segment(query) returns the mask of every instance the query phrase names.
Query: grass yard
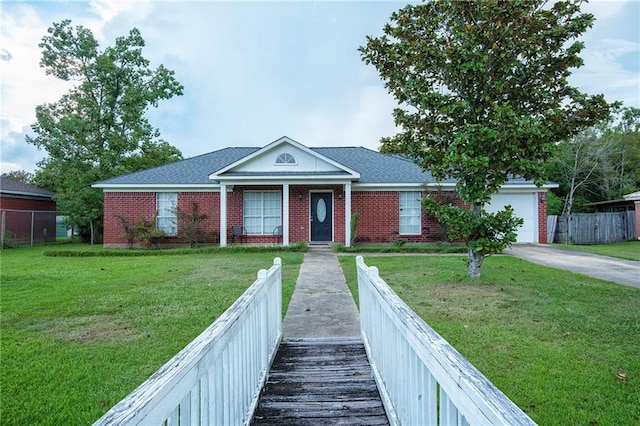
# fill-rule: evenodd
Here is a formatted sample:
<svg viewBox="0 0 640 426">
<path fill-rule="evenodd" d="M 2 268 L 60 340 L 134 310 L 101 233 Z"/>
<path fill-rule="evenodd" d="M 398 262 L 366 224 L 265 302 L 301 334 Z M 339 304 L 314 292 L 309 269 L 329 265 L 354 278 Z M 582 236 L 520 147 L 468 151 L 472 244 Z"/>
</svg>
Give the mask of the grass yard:
<svg viewBox="0 0 640 426">
<path fill-rule="evenodd" d="M 555 246 L 572 250 L 587 252 L 595 254 L 620 258 L 630 260 L 640 261 L 640 240 L 629 241 L 611 244 L 589 245 L 580 245 L 556 244 Z"/>
<path fill-rule="evenodd" d="M 61 245 L 42 247 L 26 247 L 1 251 L 0 293 L 1 327 L 0 379 L 2 384 L 0 402 L 1 424 L 32 425 L 90 424 L 135 388 L 199 334 L 229 307 L 255 279 L 258 269 L 270 268 L 276 255 L 283 258 L 283 292 L 284 310 L 289 302 L 304 253 L 277 252 L 261 253 L 216 251 L 212 253 L 202 253 L 125 257 L 48 257 L 44 253 L 58 250 L 85 251 L 86 247 Z"/>
<path fill-rule="evenodd" d="M 491 257 L 484 262 L 482 278 L 476 281 L 466 276 L 466 256 L 378 256 L 365 256 L 365 264 L 378 267 L 381 276 L 403 300 L 535 421 L 541 425 L 640 425 L 640 290 L 536 265 L 516 258 L 503 256 Z M 355 257 L 339 256 L 349 286 L 357 299 Z"/>
</svg>

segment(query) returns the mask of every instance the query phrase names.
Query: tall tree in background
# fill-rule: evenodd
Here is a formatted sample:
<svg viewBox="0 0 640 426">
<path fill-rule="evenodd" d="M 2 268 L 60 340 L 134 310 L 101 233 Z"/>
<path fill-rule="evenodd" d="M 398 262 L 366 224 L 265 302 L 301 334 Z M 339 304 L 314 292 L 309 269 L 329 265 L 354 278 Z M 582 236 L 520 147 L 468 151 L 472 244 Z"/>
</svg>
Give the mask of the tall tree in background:
<svg viewBox="0 0 640 426">
<path fill-rule="evenodd" d="M 441 204 L 431 197 L 424 198 L 424 206 L 441 220 L 448 223 L 453 236 L 464 240 L 468 246 L 468 271 L 470 276 L 479 278 L 483 258 L 499 252 L 515 240 L 517 227 L 522 221 L 513 217 L 511 208 L 491 215 L 484 210 L 484 205 L 510 177 L 520 176 L 543 184 L 543 164 L 554 152 L 555 143 L 568 138 L 608 116 L 610 107 L 601 95 L 587 96 L 568 84 L 569 69 L 583 65 L 579 54 L 584 44 L 574 41 L 594 23 L 594 16 L 580 13 L 579 1 L 557 1 L 549 8 L 543 0 L 498 1 L 465 1 L 442 0 L 407 6 L 393 13 L 382 37 L 367 37 L 367 44 L 360 48 L 363 60 L 375 66 L 389 91 L 399 103 L 393 115 L 400 132 L 382 140 L 382 151 L 407 155 L 438 180 L 456 178 L 458 194 L 469 206 L 468 210 Z"/>
<path fill-rule="evenodd" d="M 618 110 L 611 118 L 583 131 L 569 140 L 563 141 L 558 145 L 558 149 L 552 160 L 547 164 L 548 179 L 559 183 L 558 194 L 564 197 L 563 215 L 568 215 L 576 211 L 584 211 L 583 204 L 588 203 L 621 199 L 623 195 L 640 190 L 640 109 L 631 107 Z"/>
<path fill-rule="evenodd" d="M 602 143 L 611 146 L 610 155 L 603 160 L 599 174 L 602 178 L 596 181 L 595 196 L 597 201 L 621 199 L 623 195 L 636 191 L 640 188 L 640 108 L 628 107 L 622 109 L 610 120 L 602 126 Z"/>
<path fill-rule="evenodd" d="M 8 178 L 24 183 L 29 184 L 33 181 L 34 175 L 31 173 L 24 170 L 16 170 L 18 171 L 13 171 L 2 173 L 2 176 Z"/>
<path fill-rule="evenodd" d="M 39 162 L 34 182 L 56 192 L 58 209 L 68 215 L 68 225 L 80 228 L 83 235 L 89 235 L 88 230 L 100 225 L 103 210 L 101 191 L 91 188 L 91 184 L 99 180 L 181 159 L 182 155 L 179 150 L 159 138 L 159 133 L 147 120 L 145 113 L 150 106 L 156 107 L 160 100 L 182 94 L 183 87 L 174 77 L 174 73 L 161 65 L 154 70 L 149 68 L 149 61 L 142 56 L 143 39 L 137 29 L 132 29 L 127 36 L 117 38 L 114 45 L 101 51 L 91 31 L 81 26 L 72 27 L 69 19 L 52 25 L 39 46 L 42 50 L 41 66 L 51 75 L 63 80 L 76 82 L 75 86 L 57 102 L 38 106 L 36 110 L 37 123 L 32 126 L 35 136 L 27 138 L 27 142 L 47 151 L 48 157 Z"/>
<path fill-rule="evenodd" d="M 576 198 L 579 194 L 584 193 L 582 189 L 594 184 L 599 177 L 598 170 L 602 168 L 605 161 L 611 155 L 613 148 L 612 144 L 602 140 L 598 129 L 593 127 L 583 131 L 569 140 L 561 143 L 549 167 L 555 167 L 556 172 L 554 176 L 566 193 L 562 215 L 570 215 L 573 209 Z"/>
</svg>

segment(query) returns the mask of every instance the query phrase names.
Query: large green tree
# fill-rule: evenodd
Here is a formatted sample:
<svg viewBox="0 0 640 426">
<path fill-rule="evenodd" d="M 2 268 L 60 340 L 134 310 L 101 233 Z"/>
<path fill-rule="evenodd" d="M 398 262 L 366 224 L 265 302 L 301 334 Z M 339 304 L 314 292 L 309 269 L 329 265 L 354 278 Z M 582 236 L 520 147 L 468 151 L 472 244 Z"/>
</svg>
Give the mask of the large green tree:
<svg viewBox="0 0 640 426">
<path fill-rule="evenodd" d="M 563 215 L 587 210 L 583 204 L 620 199 L 624 195 L 640 189 L 640 108 L 628 107 L 619 110 L 609 119 L 585 130 L 572 138 L 558 144 L 558 149 L 552 160 L 547 164 L 548 178 L 560 185 L 557 191 L 564 200 Z"/>
<path fill-rule="evenodd" d="M 369 37 L 360 50 L 364 61 L 375 66 L 389 91 L 399 103 L 393 114 L 396 124 L 401 129 L 396 135 L 382 139 L 382 152 L 405 154 L 439 180 L 454 178 L 461 198 L 468 204 L 467 208 L 441 204 L 431 197 L 424 198 L 424 206 L 441 220 L 447 222 L 453 235 L 464 240 L 469 247 L 468 270 L 470 276 L 479 278 L 483 259 L 487 256 L 501 251 L 515 240 L 517 226 L 521 223 L 508 208 L 496 214 L 488 214 L 483 207 L 510 177 L 521 176 L 541 185 L 543 178 L 543 164 L 553 153 L 556 142 L 566 139 L 609 115 L 609 107 L 602 95 L 588 96 L 568 84 L 570 69 L 583 64 L 579 55 L 584 43 L 575 40 L 594 23 L 593 15 L 580 13 L 579 1 L 558 1 L 549 6 L 545 0 L 468 1 L 442 0 L 407 6 L 393 13 L 381 37 Z"/>
<path fill-rule="evenodd" d="M 178 149 L 159 139 L 159 131 L 151 126 L 144 113 L 151 107 L 156 107 L 160 100 L 183 94 L 183 86 L 174 78 L 174 72 L 161 65 L 153 70 L 141 53 L 145 42 L 136 28 L 132 29 L 127 36 L 117 38 L 114 45 L 101 50 L 91 31 L 81 26 L 72 27 L 69 19 L 52 25 L 39 45 L 42 50 L 41 65 L 49 75 L 75 83 L 72 89 L 56 102 L 36 107 L 37 122 L 32 127 L 35 134 L 26 141 L 47 152 L 47 157 L 38 164 L 35 182 L 57 193 L 58 209 L 68 215 L 69 225 L 79 228 L 84 235 L 89 235 L 88 230 L 100 225 L 103 211 L 101 191 L 91 188 L 91 184 L 99 180 L 181 159 L 182 155 Z"/>
</svg>

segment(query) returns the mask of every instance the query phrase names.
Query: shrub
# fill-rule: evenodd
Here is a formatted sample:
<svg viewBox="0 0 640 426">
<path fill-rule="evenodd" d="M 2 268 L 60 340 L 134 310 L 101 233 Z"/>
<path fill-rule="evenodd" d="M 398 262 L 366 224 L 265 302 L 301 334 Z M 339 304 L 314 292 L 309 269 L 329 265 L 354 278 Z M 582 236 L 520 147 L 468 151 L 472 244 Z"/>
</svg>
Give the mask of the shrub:
<svg viewBox="0 0 640 426">
<path fill-rule="evenodd" d="M 186 213 L 177 208 L 176 213 L 178 221 L 178 236 L 188 242 L 191 248 L 195 248 L 205 240 L 205 232 L 203 229 L 203 222 L 209 217 L 205 214 L 199 212 L 199 207 L 198 203 L 194 201 L 191 206 L 191 213 Z"/>
<path fill-rule="evenodd" d="M 2 241 L 0 241 L 0 249 L 5 249 L 13 247 L 12 238 L 12 232 L 7 230 L 3 236 Z"/>
<path fill-rule="evenodd" d="M 350 243 L 353 245 L 356 239 L 358 223 L 359 221 L 360 213 L 358 212 L 354 212 L 351 217 L 350 223 L 351 237 Z"/>
<path fill-rule="evenodd" d="M 116 218 L 118 219 L 121 224 L 123 228 L 123 233 L 122 237 L 126 239 L 128 248 L 133 248 L 134 243 L 136 236 L 136 227 L 130 223 L 120 214 L 115 214 Z"/>
<path fill-rule="evenodd" d="M 393 241 L 394 246 L 399 247 L 401 247 L 408 242 L 408 240 L 404 238 L 398 238 Z"/>
<path fill-rule="evenodd" d="M 135 238 L 145 247 L 149 248 L 153 247 L 159 249 L 159 245 L 165 237 L 167 235 L 161 230 L 156 228 L 156 222 L 155 217 L 150 220 L 142 218 L 140 220 L 134 227 Z"/>
</svg>

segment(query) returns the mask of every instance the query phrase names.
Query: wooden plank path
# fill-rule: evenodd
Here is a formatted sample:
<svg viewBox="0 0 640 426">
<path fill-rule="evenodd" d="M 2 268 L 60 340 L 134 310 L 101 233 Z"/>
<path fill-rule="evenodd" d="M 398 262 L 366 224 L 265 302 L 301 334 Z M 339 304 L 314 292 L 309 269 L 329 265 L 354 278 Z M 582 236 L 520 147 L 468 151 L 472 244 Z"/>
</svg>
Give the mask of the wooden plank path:
<svg viewBox="0 0 640 426">
<path fill-rule="evenodd" d="M 389 425 L 362 342 L 359 338 L 304 338 L 302 339 L 287 339 L 282 342 L 275 358 L 252 420 L 251 425 L 320 425 L 324 424 L 339 425 Z"/>
</svg>

